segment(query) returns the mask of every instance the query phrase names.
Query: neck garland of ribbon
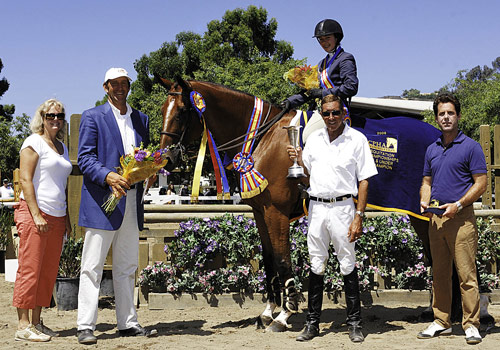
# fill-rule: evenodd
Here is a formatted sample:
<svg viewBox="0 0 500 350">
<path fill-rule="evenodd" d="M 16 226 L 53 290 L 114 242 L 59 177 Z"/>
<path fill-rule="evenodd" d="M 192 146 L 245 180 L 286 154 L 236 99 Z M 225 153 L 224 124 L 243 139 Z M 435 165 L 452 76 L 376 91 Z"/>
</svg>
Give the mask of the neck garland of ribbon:
<svg viewBox="0 0 500 350">
<path fill-rule="evenodd" d="M 255 139 L 253 139 L 261 120 L 263 112 L 264 102 L 259 98 L 255 97 L 254 106 L 251 117 L 244 145 L 243 143 L 242 151 L 233 158 L 233 163 L 234 169 L 240 172 L 240 192 L 242 198 L 251 198 L 259 194 L 264 191 L 268 184 L 268 181 L 254 167 L 254 161 L 252 155 L 251 155 Z"/>
<path fill-rule="evenodd" d="M 329 77 L 328 72 L 333 62 L 340 52 L 342 47 L 339 45 L 332 58 L 328 61 L 328 56 L 323 60 L 322 69 L 319 73 L 320 79 L 320 85 L 322 89 L 330 89 L 335 86 Z M 351 120 L 349 111 L 346 105 L 342 102 L 344 108 L 346 112 L 344 119 L 347 125 L 351 126 Z M 317 69 L 321 69 L 319 65 Z"/>
<path fill-rule="evenodd" d="M 198 201 L 201 172 L 205 155 L 207 141 L 208 141 L 211 158 L 214 169 L 217 191 L 217 199 L 230 199 L 230 194 L 229 185 L 227 179 L 215 142 L 211 133 L 208 129 L 202 114 L 206 108 L 206 104 L 201 94 L 193 90 L 190 95 L 191 104 L 197 112 L 203 125 L 204 129 L 195 168 L 191 197 L 192 201 L 196 202 Z"/>
</svg>

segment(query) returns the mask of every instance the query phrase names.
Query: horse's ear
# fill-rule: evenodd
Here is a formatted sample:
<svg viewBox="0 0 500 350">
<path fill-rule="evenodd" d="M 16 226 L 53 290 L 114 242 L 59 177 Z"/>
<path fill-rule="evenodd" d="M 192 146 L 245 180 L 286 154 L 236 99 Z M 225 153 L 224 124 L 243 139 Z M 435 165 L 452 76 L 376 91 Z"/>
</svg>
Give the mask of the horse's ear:
<svg viewBox="0 0 500 350">
<path fill-rule="evenodd" d="M 160 77 L 160 76 L 155 73 L 154 74 L 154 83 L 158 83 L 162 86 L 168 91 L 169 91 L 174 83 L 174 82 L 171 81 Z"/>
<path fill-rule="evenodd" d="M 183 91 L 190 91 L 191 89 L 188 83 L 180 76 L 176 76 L 176 78 L 175 78 L 178 84 L 182 87 Z"/>
</svg>

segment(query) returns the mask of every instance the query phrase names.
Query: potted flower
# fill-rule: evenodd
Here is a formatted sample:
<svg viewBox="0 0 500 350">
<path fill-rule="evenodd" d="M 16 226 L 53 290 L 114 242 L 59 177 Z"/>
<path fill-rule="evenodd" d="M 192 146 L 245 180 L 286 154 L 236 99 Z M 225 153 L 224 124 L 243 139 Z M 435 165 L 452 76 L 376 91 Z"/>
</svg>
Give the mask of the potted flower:
<svg viewBox="0 0 500 350">
<path fill-rule="evenodd" d="M 77 239 L 75 236 L 70 235 L 64 245 L 61 253 L 58 276 L 56 280 L 56 291 L 57 305 L 59 310 L 70 310 L 77 309 L 78 303 L 78 297 L 79 279 L 81 264 L 81 259 L 83 247 L 83 240 L 81 237 Z"/>
<path fill-rule="evenodd" d="M 176 271 L 174 268 L 162 261 L 157 261 L 150 265 L 149 265 L 142 269 L 139 275 L 139 284 L 149 292 L 157 293 L 172 292 L 178 289 L 175 287 L 176 281 L 175 274 L 176 276 Z"/>
</svg>

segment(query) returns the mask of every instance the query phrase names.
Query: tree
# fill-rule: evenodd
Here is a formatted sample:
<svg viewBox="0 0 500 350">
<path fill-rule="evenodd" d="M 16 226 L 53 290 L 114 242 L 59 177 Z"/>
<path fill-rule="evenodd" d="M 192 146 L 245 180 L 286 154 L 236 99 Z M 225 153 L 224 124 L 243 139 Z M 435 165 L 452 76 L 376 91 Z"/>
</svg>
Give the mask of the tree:
<svg viewBox="0 0 500 350">
<path fill-rule="evenodd" d="M 408 90 L 404 90 L 400 97 L 411 100 L 434 100 L 437 94 L 435 92 L 431 93 L 427 93 L 421 94 L 420 90 L 412 88 L 413 89 Z"/>
<path fill-rule="evenodd" d="M 278 24 L 274 18 L 268 19 L 266 9 L 249 6 L 246 10 L 236 9 L 225 13 L 221 20 L 212 20 L 207 25 L 207 31 L 202 35 L 191 32 L 177 33 L 175 42 L 166 42 L 157 50 L 136 60 L 134 66 L 138 74 L 137 79 L 132 85 L 129 103 L 151 117 L 150 128 L 153 142 L 158 142 L 162 122 L 160 108 L 166 98 L 166 91 L 153 81 L 155 74 L 165 78 L 174 79 L 178 77 L 214 82 L 255 95 L 274 103 L 279 102 L 298 91 L 298 88 L 284 81 L 283 74 L 293 67 L 304 64 L 304 60 L 292 60 L 293 48 L 289 42 L 275 40 Z"/>
<path fill-rule="evenodd" d="M 19 151 L 25 138 L 30 135 L 29 123 L 30 117 L 23 113 L 22 117 L 17 117 L 11 121 L 0 120 L 0 138 L 1 142 L 0 149 L 0 169 L 4 177 L 11 177 L 13 172 L 19 165 Z"/>
<path fill-rule="evenodd" d="M 11 121 L 14 113 L 15 113 L 15 106 L 13 105 L 1 105 L 0 103 L 0 121 L 4 120 L 9 121 Z M 0 99 L 8 89 L 10 85 L 6 78 L 5 77 L 0 80 Z M 1 59 L 0 60 L 0 72 L 2 71 L 3 67 L 4 67 Z"/>
<path fill-rule="evenodd" d="M 1 142 L 0 147 L 0 170 L 3 175 L 2 177 L 10 177 L 15 168 L 19 167 L 19 150 L 24 139 L 30 134 L 29 127 L 29 117 L 24 113 L 22 117 L 12 118 L 16 107 L 13 105 L 0 105 L 0 138 Z M 7 91 L 10 85 L 5 77 L 0 80 L 0 98 Z M 3 68 L 3 64 L 0 58 L 0 73 Z"/>
<path fill-rule="evenodd" d="M 492 67 L 484 66 L 483 67 L 477 66 L 469 70 L 462 70 L 458 72 L 453 82 L 444 86 L 440 91 L 450 91 L 457 95 L 461 104 L 461 111 L 462 117 L 459 123 L 460 129 L 468 136 L 479 142 L 479 126 L 487 124 L 493 128 L 493 126 L 500 123 L 500 56 L 492 62 Z M 434 123 L 434 116 L 432 112 L 426 112 L 424 117 L 427 122 Z M 491 141 L 494 141 L 492 137 Z"/>
</svg>

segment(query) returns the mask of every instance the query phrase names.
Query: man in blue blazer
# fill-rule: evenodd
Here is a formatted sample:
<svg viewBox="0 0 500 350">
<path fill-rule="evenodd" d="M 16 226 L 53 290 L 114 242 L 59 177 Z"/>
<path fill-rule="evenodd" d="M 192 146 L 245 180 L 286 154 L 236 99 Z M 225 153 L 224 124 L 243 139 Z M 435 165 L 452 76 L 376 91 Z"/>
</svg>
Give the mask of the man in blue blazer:
<svg viewBox="0 0 500 350">
<path fill-rule="evenodd" d="M 99 291 L 105 260 L 111 244 L 113 248 L 113 281 L 118 329 L 121 336 L 134 336 L 138 335 L 151 336 L 157 335 L 156 330 L 146 330 L 139 325 L 134 304 L 134 288 L 135 274 L 138 264 L 139 230 L 143 229 L 144 213 L 142 201 L 143 183 L 131 184 L 116 172 L 116 167 L 120 166 L 119 160 L 122 155 L 133 152 L 135 146 L 139 146 L 142 142 L 146 147 L 149 143 L 149 126 L 148 116 L 130 107 L 126 101 L 131 81 L 126 70 L 122 68 L 111 68 L 106 72 L 103 86 L 109 102 L 83 112 L 79 129 L 78 164 L 83 174 L 83 180 L 78 224 L 86 229 L 82 258 L 78 306 L 78 342 L 84 344 L 95 344 L 97 340 L 93 333 L 96 327 Z M 111 192 L 124 196 L 112 213 L 108 216 L 101 207 Z"/>
</svg>

